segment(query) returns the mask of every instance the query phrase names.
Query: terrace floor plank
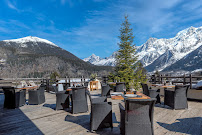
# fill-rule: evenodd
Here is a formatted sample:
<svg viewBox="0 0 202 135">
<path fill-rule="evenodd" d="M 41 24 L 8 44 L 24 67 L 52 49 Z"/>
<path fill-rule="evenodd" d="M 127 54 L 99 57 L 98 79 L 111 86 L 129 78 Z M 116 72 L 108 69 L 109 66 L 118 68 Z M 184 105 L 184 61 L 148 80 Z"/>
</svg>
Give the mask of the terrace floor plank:
<svg viewBox="0 0 202 135">
<path fill-rule="evenodd" d="M 35 134 L 39 135 L 43 134 L 52 135 L 58 134 L 59 135 L 93 135 L 97 134 L 112 135 L 119 135 L 120 133 L 119 129 L 120 115 L 118 103 L 124 104 L 124 102 L 120 100 L 115 100 L 107 99 L 112 102 L 113 122 L 113 131 L 110 127 L 102 130 L 91 133 L 90 131 L 90 104 L 88 98 L 89 108 L 89 112 L 85 113 L 75 114 L 70 114 L 69 109 L 65 110 L 60 110 L 56 111 L 55 108 L 56 98 L 55 94 L 45 93 L 46 101 L 44 104 L 38 105 L 26 105 L 21 107 L 17 109 L 3 109 L 4 96 L 3 93 L 0 93 L 0 135 L 7 134 L 12 134 L 10 135 L 19 134 L 28 134 L 30 135 Z M 178 110 L 174 110 L 167 106 L 156 104 L 154 110 L 154 133 L 157 135 L 186 135 L 184 134 L 198 135 L 202 134 L 202 102 L 194 101 L 188 101 L 188 109 Z M 90 93 L 93 95 L 99 96 L 101 92 L 97 90 Z"/>
</svg>

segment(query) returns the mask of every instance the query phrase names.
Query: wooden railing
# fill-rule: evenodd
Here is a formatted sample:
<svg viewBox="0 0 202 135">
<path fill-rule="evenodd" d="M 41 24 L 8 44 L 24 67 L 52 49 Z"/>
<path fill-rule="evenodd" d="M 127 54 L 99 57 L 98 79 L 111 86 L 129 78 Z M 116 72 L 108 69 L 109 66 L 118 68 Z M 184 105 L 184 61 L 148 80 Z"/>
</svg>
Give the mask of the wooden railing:
<svg viewBox="0 0 202 135">
<path fill-rule="evenodd" d="M 56 82 L 49 79 L 43 78 L 0 78 L 0 90 L 2 86 L 16 86 L 14 85 L 18 86 L 16 85 L 21 83 L 19 82 L 23 80 L 26 81 L 27 81 L 27 82 L 31 80 L 35 82 L 37 84 L 41 84 L 41 83 L 45 85 L 46 85 L 46 89 L 48 90 L 49 89 L 49 85 L 52 85 L 53 83 L 57 83 Z M 89 80 L 89 78 L 83 78 L 85 77 L 77 78 L 69 78 L 65 77 L 67 78 L 57 78 L 58 82 L 60 80 L 65 80 L 65 83 L 77 84 L 78 83 L 83 83 Z M 75 80 L 77 81 L 74 81 Z"/>
<path fill-rule="evenodd" d="M 202 76 L 192 76 L 192 74 L 191 74 L 187 76 L 186 75 L 180 76 L 170 76 L 156 75 L 152 75 L 150 79 L 150 82 L 155 84 L 157 83 L 161 84 L 165 82 L 163 81 L 170 81 L 173 83 L 171 84 L 179 83 L 183 83 L 184 85 L 186 84 L 190 84 L 190 89 L 192 86 L 192 84 L 197 82 L 197 80 L 202 79 Z M 175 80 L 170 80 L 173 79 Z"/>
<path fill-rule="evenodd" d="M 42 82 L 43 78 L 0 78 L 0 87 L 3 86 L 9 86 L 14 85 L 20 83 L 20 81 L 25 80 L 26 81 L 30 81 L 31 80 L 38 84 Z"/>
</svg>

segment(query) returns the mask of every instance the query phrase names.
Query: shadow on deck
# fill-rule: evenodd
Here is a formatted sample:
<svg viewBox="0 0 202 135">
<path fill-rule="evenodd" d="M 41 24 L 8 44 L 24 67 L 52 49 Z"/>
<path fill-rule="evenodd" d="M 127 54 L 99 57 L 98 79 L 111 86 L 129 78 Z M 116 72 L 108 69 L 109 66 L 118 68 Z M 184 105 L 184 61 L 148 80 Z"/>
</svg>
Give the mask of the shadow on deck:
<svg viewBox="0 0 202 135">
<path fill-rule="evenodd" d="M 202 133 L 202 117 L 194 117 L 192 118 L 186 118 L 180 119 L 176 119 L 176 122 L 175 122 L 171 124 L 164 123 L 158 122 L 157 123 L 161 126 L 170 131 L 182 133 L 196 135 L 201 135 Z M 192 128 L 192 130 L 189 129 Z"/>
<path fill-rule="evenodd" d="M 54 94 L 45 93 L 46 99 L 46 103 L 39 105 L 26 105 L 17 109 L 3 109 L 4 97 L 3 93 L 0 93 L 0 134 L 39 134 L 37 135 L 45 134 L 70 134 L 75 135 L 79 134 L 86 135 L 91 134 L 112 135 L 116 135 L 120 134 L 119 125 L 120 118 L 120 114 L 119 110 L 118 103 L 123 102 L 118 100 L 111 100 L 112 104 L 113 118 L 113 129 L 109 128 L 104 129 L 91 133 L 90 130 L 90 113 L 72 114 L 68 111 L 61 110 L 55 111 L 55 107 L 56 99 Z M 173 110 L 163 104 L 159 104 L 155 105 L 154 112 L 154 133 L 158 135 L 159 134 L 183 134 L 202 135 L 202 103 L 194 101 L 188 101 L 189 107 L 190 108 L 181 110 Z M 94 95 L 98 95 L 101 91 L 96 91 Z"/>
<path fill-rule="evenodd" d="M 13 109 L 4 109 L 3 106 L 4 101 L 4 97 L 3 93 L 0 93 L 0 134 L 10 134 L 8 135 L 15 134 L 34 134 L 43 135 L 42 131 L 38 129 L 38 128 L 19 108 Z"/>
</svg>

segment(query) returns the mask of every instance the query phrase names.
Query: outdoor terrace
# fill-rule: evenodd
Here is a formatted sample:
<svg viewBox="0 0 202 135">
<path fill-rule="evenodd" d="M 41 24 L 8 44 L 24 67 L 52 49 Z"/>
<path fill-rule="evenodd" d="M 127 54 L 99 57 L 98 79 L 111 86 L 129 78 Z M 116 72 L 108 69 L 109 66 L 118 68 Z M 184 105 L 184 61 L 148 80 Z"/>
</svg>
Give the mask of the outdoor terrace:
<svg viewBox="0 0 202 135">
<path fill-rule="evenodd" d="M 119 128 L 120 114 L 119 110 L 118 103 L 124 102 L 120 100 L 114 100 L 108 99 L 108 101 L 112 101 L 113 121 L 113 130 L 110 128 L 103 129 L 92 133 L 90 131 L 90 113 L 71 114 L 68 110 L 64 111 L 64 110 L 55 111 L 56 98 L 55 94 L 45 92 L 46 102 L 40 105 L 27 105 L 23 106 L 18 109 L 3 109 L 4 98 L 4 94 L 0 91 L 0 134 L 38 134 L 36 135 L 45 134 L 56 134 L 63 135 L 61 134 L 70 135 L 77 135 L 96 134 L 115 135 L 120 134 Z M 188 101 L 188 109 L 178 110 L 171 110 L 168 106 L 160 105 L 156 105 L 154 109 L 154 133 L 157 135 L 174 135 L 172 134 L 179 135 L 185 134 L 198 135 L 202 135 L 202 102 L 194 101 Z M 100 89 L 92 92 L 90 93 L 97 96 L 101 94 Z M 162 97 L 160 101 L 163 101 Z"/>
</svg>

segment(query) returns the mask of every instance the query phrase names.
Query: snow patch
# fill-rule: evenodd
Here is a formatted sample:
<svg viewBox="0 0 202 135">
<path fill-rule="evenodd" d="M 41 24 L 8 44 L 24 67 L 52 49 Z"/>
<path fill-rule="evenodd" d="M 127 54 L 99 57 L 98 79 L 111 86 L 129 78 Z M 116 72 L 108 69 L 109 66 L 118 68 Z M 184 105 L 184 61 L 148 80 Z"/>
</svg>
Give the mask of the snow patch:
<svg viewBox="0 0 202 135">
<path fill-rule="evenodd" d="M 5 42 L 12 42 L 21 43 L 22 44 L 21 47 L 28 47 L 23 43 L 32 42 L 34 43 L 39 42 L 46 43 L 56 47 L 58 47 L 58 46 L 51 42 L 45 39 L 40 38 L 31 36 L 26 36 L 28 37 L 25 37 L 17 39 L 7 40 L 2 40 Z"/>
</svg>

